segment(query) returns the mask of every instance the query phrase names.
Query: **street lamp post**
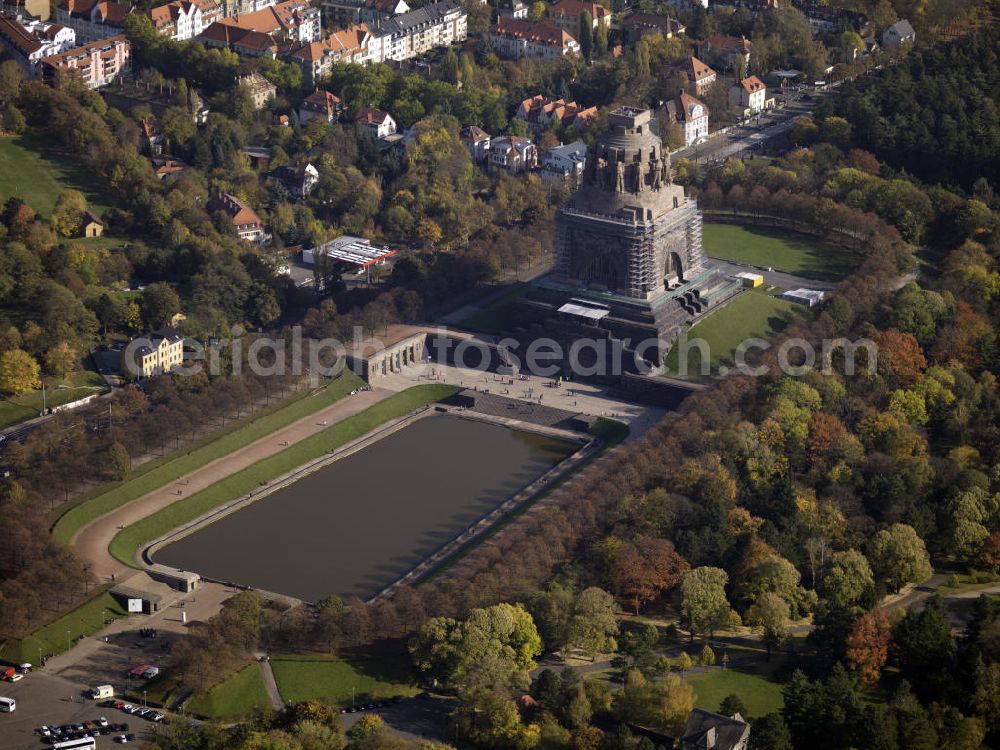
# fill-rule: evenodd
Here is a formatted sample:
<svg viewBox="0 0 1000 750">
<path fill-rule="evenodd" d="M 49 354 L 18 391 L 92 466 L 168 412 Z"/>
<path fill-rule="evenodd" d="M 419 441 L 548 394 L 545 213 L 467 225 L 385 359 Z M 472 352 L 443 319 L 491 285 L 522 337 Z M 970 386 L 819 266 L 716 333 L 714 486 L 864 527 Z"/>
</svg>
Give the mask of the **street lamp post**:
<svg viewBox="0 0 1000 750">
<path fill-rule="evenodd" d="M 70 629 L 67 629 L 67 650 L 70 650 L 71 646 L 71 633 Z"/>
<path fill-rule="evenodd" d="M 147 692 L 144 688 L 143 693 L 143 703 L 144 707 L 147 707 Z"/>
</svg>

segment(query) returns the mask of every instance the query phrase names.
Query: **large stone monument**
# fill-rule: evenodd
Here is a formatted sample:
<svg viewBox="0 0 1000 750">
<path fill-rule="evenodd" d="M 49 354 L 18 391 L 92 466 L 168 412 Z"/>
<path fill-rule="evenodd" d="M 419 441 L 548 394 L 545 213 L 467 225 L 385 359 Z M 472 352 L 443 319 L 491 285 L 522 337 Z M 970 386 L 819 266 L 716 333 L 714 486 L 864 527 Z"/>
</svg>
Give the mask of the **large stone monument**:
<svg viewBox="0 0 1000 750">
<path fill-rule="evenodd" d="M 568 344 L 583 337 L 603 338 L 629 351 L 641 341 L 660 340 L 659 349 L 644 347 L 640 357 L 649 364 L 658 364 L 681 327 L 737 293 L 739 287 L 707 264 L 702 247 L 702 219 L 695 200 L 686 196 L 683 187 L 673 183 L 669 156 L 654 128 L 650 111 L 624 107 L 609 114 L 609 128 L 589 150 L 582 185 L 556 215 L 556 257 L 553 272 L 533 283 L 515 309 L 516 335 L 526 341 L 541 335 L 557 338 Z"/>
</svg>

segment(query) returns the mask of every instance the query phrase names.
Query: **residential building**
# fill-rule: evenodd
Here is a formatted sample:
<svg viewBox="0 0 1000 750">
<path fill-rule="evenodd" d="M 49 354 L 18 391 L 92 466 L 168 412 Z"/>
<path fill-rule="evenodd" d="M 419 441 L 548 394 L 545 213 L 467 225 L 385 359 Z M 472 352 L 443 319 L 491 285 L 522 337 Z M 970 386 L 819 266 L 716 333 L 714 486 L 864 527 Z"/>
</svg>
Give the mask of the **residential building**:
<svg viewBox="0 0 1000 750">
<path fill-rule="evenodd" d="M 199 8 L 201 16 L 201 28 L 203 29 L 226 16 L 226 8 L 221 0 L 193 0 L 194 4 Z"/>
<path fill-rule="evenodd" d="M 269 35 L 277 41 L 287 41 L 305 43 L 321 40 L 322 36 L 321 14 L 319 9 L 312 7 L 304 0 L 286 0 L 275 5 L 266 7 L 255 12 L 221 19 L 218 23 L 242 29 Z"/>
<path fill-rule="evenodd" d="M 765 84 L 756 76 L 750 76 L 740 81 L 731 87 L 729 91 L 730 104 L 745 117 L 757 114 L 765 109 L 767 97 Z"/>
<path fill-rule="evenodd" d="M 685 145 L 690 145 L 703 141 L 708 137 L 709 119 L 709 110 L 701 101 L 682 91 L 678 96 L 666 102 L 666 109 L 671 119 L 679 125 L 684 136 Z"/>
<path fill-rule="evenodd" d="M 748 71 L 752 49 L 752 43 L 744 37 L 736 37 L 721 35 L 713 35 L 698 44 L 698 57 L 726 70 L 737 71 L 742 64 L 742 71 Z"/>
<path fill-rule="evenodd" d="M 793 0 L 795 7 L 805 15 L 814 34 L 821 32 L 832 33 L 850 29 L 860 33 L 868 24 L 867 15 L 849 9 L 799 0 Z"/>
<path fill-rule="evenodd" d="M 534 168 L 537 163 L 537 148 L 529 139 L 519 136 L 503 136 L 491 139 L 489 150 L 489 157 L 488 162 L 491 168 L 503 169 L 511 173 L 518 173 Z"/>
<path fill-rule="evenodd" d="M 583 174 L 586 164 L 587 145 L 581 141 L 574 142 L 553 148 L 541 157 L 539 161 L 542 178 L 566 180 L 577 182 Z"/>
<path fill-rule="evenodd" d="M 588 2 L 584 0 L 557 0 L 546 9 L 546 14 L 552 24 L 569 32 L 574 38 L 579 39 L 581 14 L 585 11 L 590 14 L 592 21 L 592 30 L 596 30 L 602 21 L 609 28 L 611 24 L 612 12 L 606 7 L 598 3 Z"/>
<path fill-rule="evenodd" d="M 240 238 L 251 242 L 258 243 L 267 241 L 268 237 L 265 233 L 262 222 L 258 215 L 242 201 L 230 194 L 222 193 L 209 201 L 206 207 L 210 214 L 221 211 L 229 216 Z"/>
<path fill-rule="evenodd" d="M 221 0 L 225 3 L 223 15 L 225 17 L 250 14 L 264 9 L 275 4 L 277 0 Z"/>
<path fill-rule="evenodd" d="M 256 110 L 262 109 L 276 95 L 277 89 L 275 85 L 271 83 L 259 73 L 255 72 L 243 77 L 236 78 L 236 85 L 245 87 L 249 94 Z"/>
<path fill-rule="evenodd" d="M 103 0 L 60 0 L 56 8 L 57 24 L 74 30 L 77 44 L 84 44 L 121 34 L 123 30 L 122 25 L 125 17 L 134 10 L 134 6 Z"/>
<path fill-rule="evenodd" d="M 597 118 L 597 107 L 583 108 L 575 102 L 566 102 L 562 99 L 551 100 L 541 95 L 536 96 L 522 101 L 514 117 L 523 121 L 533 130 L 541 131 L 549 127 L 551 123 L 556 122 L 561 126 L 572 126 L 582 133 Z"/>
<path fill-rule="evenodd" d="M 371 29 L 373 37 L 370 47 L 371 62 L 403 61 L 422 55 L 437 47 L 441 47 L 464 41 L 467 37 L 467 15 L 456 0 L 441 0 L 376 23 Z"/>
<path fill-rule="evenodd" d="M 205 28 L 196 39 L 206 46 L 230 49 L 240 55 L 252 57 L 273 57 L 277 55 L 279 47 L 277 43 L 269 34 L 226 24 L 218 21 Z"/>
<path fill-rule="evenodd" d="M 357 24 L 374 24 L 410 11 L 410 6 L 403 0 L 326 0 L 322 5 L 323 16 L 328 27 L 337 28 L 345 28 Z"/>
<path fill-rule="evenodd" d="M 271 172 L 270 176 L 279 181 L 295 198 L 307 198 L 319 180 L 318 170 L 310 163 L 304 160 L 297 160 L 281 166 Z"/>
<path fill-rule="evenodd" d="M 373 38 L 366 24 L 360 24 L 341 31 L 337 31 L 321 41 L 313 42 L 290 48 L 282 53 L 282 58 L 299 65 L 302 69 L 307 84 L 315 86 L 320 78 L 329 73 L 334 62 L 347 62 L 359 64 L 365 64 L 371 60 L 370 49 Z"/>
<path fill-rule="evenodd" d="M 18 63 L 29 76 L 33 75 L 38 61 L 45 57 L 59 53 L 75 46 L 75 32 L 69 28 L 40 21 L 28 20 L 22 16 L 23 24 L 11 14 L 0 14 L 0 48 L 6 50 L 8 57 Z"/>
<path fill-rule="evenodd" d="M 355 117 L 355 123 L 363 128 L 367 135 L 375 140 L 397 133 L 397 124 L 390 114 L 376 108 L 364 107 L 358 110 Z"/>
<path fill-rule="evenodd" d="M 633 44 L 643 37 L 652 34 L 659 34 L 668 39 L 685 33 L 686 27 L 677 20 L 664 15 L 641 13 L 633 13 L 619 23 L 625 39 L 628 43 Z"/>
<path fill-rule="evenodd" d="M 478 164 L 488 160 L 491 137 L 489 133 L 474 125 L 470 125 L 462 128 L 460 132 L 460 140 L 469 151 L 473 162 Z"/>
<path fill-rule="evenodd" d="M 183 345 L 184 339 L 174 328 L 168 327 L 134 339 L 126 348 L 123 353 L 132 360 L 123 363 L 123 369 L 139 378 L 152 377 L 166 373 L 180 366 L 183 361 Z"/>
<path fill-rule="evenodd" d="M 499 18 L 527 19 L 528 15 L 528 6 L 521 0 L 502 0 L 498 9 Z"/>
<path fill-rule="evenodd" d="M 882 46 L 891 49 L 898 49 L 904 44 L 911 44 L 915 43 L 916 35 L 915 31 L 909 21 L 905 19 L 901 19 L 887 28 L 883 33 L 881 38 Z"/>
<path fill-rule="evenodd" d="M 689 715 L 680 738 L 680 750 L 749 750 L 751 727 L 739 713 L 730 717 L 695 708 Z"/>
<path fill-rule="evenodd" d="M 84 238 L 96 238 L 103 236 L 104 225 L 98 216 L 91 211 L 87 210 L 82 213 L 80 224 L 80 236 Z"/>
<path fill-rule="evenodd" d="M 83 82 L 88 88 L 95 89 L 115 81 L 129 70 L 131 63 L 131 44 L 123 34 L 96 41 L 40 59 L 39 64 L 42 79 L 50 83 L 54 82 L 57 70 L 73 70 L 79 73 Z"/>
<path fill-rule="evenodd" d="M 707 91 L 717 80 L 717 72 L 696 57 L 691 56 L 676 64 L 674 69 L 685 74 L 690 84 L 694 86 L 696 96 L 703 96 Z"/>
<path fill-rule="evenodd" d="M 191 39 L 201 33 L 205 26 L 201 6 L 189 0 L 171 0 L 173 1 L 153 8 L 147 14 L 157 32 L 176 41 L 183 41 Z"/>
<path fill-rule="evenodd" d="M 160 156 L 163 152 L 167 142 L 166 137 L 163 132 L 158 118 L 154 115 L 150 115 L 139 122 L 140 139 L 139 142 L 140 151 L 148 156 Z"/>
<path fill-rule="evenodd" d="M 151 165 L 156 176 L 159 180 L 168 182 L 174 180 L 178 177 L 187 169 L 187 165 L 181 160 L 170 156 L 155 156 L 150 158 Z"/>
<path fill-rule="evenodd" d="M 342 109 L 341 99 L 328 91 L 322 90 L 316 90 L 304 99 L 298 111 L 298 119 L 301 126 L 313 119 L 320 118 L 331 124 L 338 120 Z"/>
<path fill-rule="evenodd" d="M 526 20 L 501 18 L 497 24 L 490 28 L 488 34 L 497 55 L 504 58 L 515 59 L 526 57 L 535 57 L 547 60 L 556 60 L 568 54 L 579 54 L 580 46 L 576 39 L 567 31 L 551 24 L 530 22 Z"/>
<path fill-rule="evenodd" d="M 20 20 L 36 19 L 46 21 L 50 15 L 50 9 L 48 0 L 0 0 L 0 13 L 7 13 Z"/>
</svg>

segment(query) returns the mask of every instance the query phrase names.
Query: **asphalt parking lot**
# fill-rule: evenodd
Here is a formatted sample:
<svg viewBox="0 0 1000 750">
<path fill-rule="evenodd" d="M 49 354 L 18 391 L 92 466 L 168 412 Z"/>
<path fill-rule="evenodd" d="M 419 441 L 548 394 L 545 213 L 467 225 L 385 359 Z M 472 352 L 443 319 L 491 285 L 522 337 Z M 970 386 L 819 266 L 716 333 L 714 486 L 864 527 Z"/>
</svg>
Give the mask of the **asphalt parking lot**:
<svg viewBox="0 0 1000 750">
<path fill-rule="evenodd" d="M 90 687 L 60 676 L 34 672 L 15 683 L 0 682 L 0 695 L 13 698 L 18 702 L 14 713 L 0 713 L 0 750 L 42 750 L 49 747 L 35 730 L 43 725 L 56 725 L 80 723 L 86 720 L 93 721 L 104 715 L 111 723 L 127 722 L 138 740 L 146 737 L 152 725 L 141 718 L 129 716 L 118 710 L 99 706 L 98 702 L 85 698 L 83 694 Z M 111 748 L 122 747 L 112 741 L 113 734 L 96 738 L 96 748 Z"/>
</svg>

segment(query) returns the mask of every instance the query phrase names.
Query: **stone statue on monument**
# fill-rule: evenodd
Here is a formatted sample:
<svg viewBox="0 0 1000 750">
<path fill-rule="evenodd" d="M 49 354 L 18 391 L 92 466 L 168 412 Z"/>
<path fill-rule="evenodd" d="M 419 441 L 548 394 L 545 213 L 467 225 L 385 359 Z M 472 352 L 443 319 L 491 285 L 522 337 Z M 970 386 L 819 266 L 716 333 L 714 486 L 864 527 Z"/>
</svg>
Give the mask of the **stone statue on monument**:
<svg viewBox="0 0 1000 750">
<path fill-rule="evenodd" d="M 621 161 L 616 161 L 615 166 L 616 183 L 615 184 L 615 191 L 622 194 L 625 190 L 624 169 L 625 164 Z"/>
</svg>

